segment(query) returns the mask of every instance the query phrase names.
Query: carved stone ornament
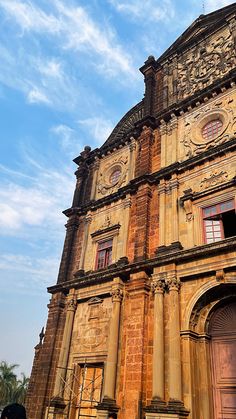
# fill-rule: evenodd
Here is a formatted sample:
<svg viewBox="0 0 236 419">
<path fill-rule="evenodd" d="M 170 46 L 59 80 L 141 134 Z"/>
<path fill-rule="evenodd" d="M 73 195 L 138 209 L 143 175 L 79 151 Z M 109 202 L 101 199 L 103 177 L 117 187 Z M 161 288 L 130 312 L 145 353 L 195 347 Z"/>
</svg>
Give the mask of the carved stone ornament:
<svg viewBox="0 0 236 419">
<path fill-rule="evenodd" d="M 113 288 L 111 292 L 112 300 L 112 302 L 121 302 L 123 297 L 123 292 L 120 288 L 116 287 L 118 288 Z"/>
<path fill-rule="evenodd" d="M 190 115 L 186 116 L 185 121 L 184 137 L 182 141 L 185 148 L 185 153 L 188 158 L 199 154 L 213 147 L 223 143 L 230 139 L 235 135 L 236 129 L 236 117 L 232 107 L 233 99 L 228 96 L 215 100 L 211 103 L 203 107 Z M 205 126 L 209 121 L 220 120 L 222 125 L 215 135 L 208 138 L 204 138 L 202 131 Z"/>
<path fill-rule="evenodd" d="M 158 293 L 164 294 L 165 284 L 165 278 L 155 278 L 151 283 L 151 289 L 154 295 Z"/>
<path fill-rule="evenodd" d="M 177 82 L 178 98 L 181 99 L 185 98 L 199 90 L 204 88 L 213 83 L 213 81 L 220 77 L 221 78 L 233 68 L 235 67 L 235 54 L 234 43 L 231 35 L 227 29 L 221 36 L 215 39 L 209 39 L 203 46 L 202 42 L 189 52 L 183 55 L 178 61 L 178 75 Z"/>
<path fill-rule="evenodd" d="M 67 310 L 74 311 L 76 310 L 77 302 L 76 298 L 71 296 L 70 295 L 67 301 Z"/>
<path fill-rule="evenodd" d="M 167 279 L 167 284 L 170 292 L 171 291 L 179 291 L 180 287 L 180 281 L 176 276 L 172 276 L 174 277 L 171 277 Z"/>
<path fill-rule="evenodd" d="M 111 225 L 111 217 L 110 215 L 106 215 L 105 220 L 105 221 L 100 227 L 100 229 L 104 229 L 110 227 Z"/>
<path fill-rule="evenodd" d="M 227 181 L 229 176 L 227 172 L 218 170 L 217 170 L 210 172 L 209 176 L 204 177 L 201 182 L 200 185 L 200 190 L 208 189 L 208 188 L 216 186 Z"/>
<path fill-rule="evenodd" d="M 188 200 L 184 201 L 184 208 L 186 215 L 186 221 L 189 222 L 193 220 L 194 218 L 194 216 L 192 212 L 192 202 L 189 198 Z"/>
<path fill-rule="evenodd" d="M 102 170 L 99 175 L 98 182 L 98 193 L 102 195 L 106 195 L 107 193 L 111 193 L 115 192 L 119 188 L 126 182 L 127 175 L 127 171 L 128 156 L 120 156 L 115 158 L 105 166 Z M 115 181 L 111 175 L 116 172 L 117 174 Z"/>
<path fill-rule="evenodd" d="M 177 128 L 178 124 L 178 117 L 177 119 L 176 115 L 172 114 L 171 117 L 171 118 L 168 124 L 167 125 L 167 134 L 170 135 L 171 135 L 173 131 Z"/>
</svg>

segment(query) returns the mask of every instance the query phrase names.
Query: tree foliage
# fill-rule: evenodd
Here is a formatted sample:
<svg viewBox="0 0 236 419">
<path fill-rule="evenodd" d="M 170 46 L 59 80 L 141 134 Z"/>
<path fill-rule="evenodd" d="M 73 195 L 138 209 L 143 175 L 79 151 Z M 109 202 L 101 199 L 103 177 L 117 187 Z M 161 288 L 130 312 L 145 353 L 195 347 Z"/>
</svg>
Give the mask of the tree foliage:
<svg viewBox="0 0 236 419">
<path fill-rule="evenodd" d="M 29 378 L 26 377 L 24 373 L 21 373 L 21 378 L 19 379 L 15 373 L 15 369 L 19 366 L 16 364 L 9 364 L 3 360 L 0 364 L 0 406 L 4 406 L 11 403 L 24 403 L 29 381 Z"/>
</svg>

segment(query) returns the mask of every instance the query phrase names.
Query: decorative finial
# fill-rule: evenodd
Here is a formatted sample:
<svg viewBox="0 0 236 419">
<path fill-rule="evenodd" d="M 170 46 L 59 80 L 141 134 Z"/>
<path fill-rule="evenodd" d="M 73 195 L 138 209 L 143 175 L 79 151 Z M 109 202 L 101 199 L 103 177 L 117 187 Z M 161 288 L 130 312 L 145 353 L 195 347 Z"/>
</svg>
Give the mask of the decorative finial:
<svg viewBox="0 0 236 419">
<path fill-rule="evenodd" d="M 45 335 L 44 332 L 44 327 L 42 327 L 42 329 L 39 335 L 39 340 L 40 338 L 39 345 L 42 345 L 42 342 Z"/>
</svg>

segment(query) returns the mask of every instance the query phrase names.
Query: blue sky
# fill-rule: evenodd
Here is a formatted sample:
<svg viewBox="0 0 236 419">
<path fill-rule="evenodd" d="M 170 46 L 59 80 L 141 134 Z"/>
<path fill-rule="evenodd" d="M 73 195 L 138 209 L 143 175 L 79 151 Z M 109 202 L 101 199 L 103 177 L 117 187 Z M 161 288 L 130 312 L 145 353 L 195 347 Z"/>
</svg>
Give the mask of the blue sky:
<svg viewBox="0 0 236 419">
<path fill-rule="evenodd" d="M 30 373 L 33 355 L 33 348 L 38 342 L 38 334 L 46 321 L 49 296 L 45 288 L 56 283 L 58 269 L 65 231 L 64 226 L 66 220 L 61 211 L 70 207 L 75 181 L 73 174 L 76 168 L 72 161 L 86 144 L 94 148 L 102 144 L 118 121 L 131 107 L 142 99 L 144 91 L 143 77 L 139 70 L 149 55 L 159 56 L 203 11 L 202 0 L 74 0 L 0 0 L 0 104 L 1 126 L 0 157 L 0 272 L 0 329 L 1 333 L 0 360 L 20 364 L 18 372 Z M 232 3 L 232 1 L 205 0 L 205 13 Z"/>
</svg>

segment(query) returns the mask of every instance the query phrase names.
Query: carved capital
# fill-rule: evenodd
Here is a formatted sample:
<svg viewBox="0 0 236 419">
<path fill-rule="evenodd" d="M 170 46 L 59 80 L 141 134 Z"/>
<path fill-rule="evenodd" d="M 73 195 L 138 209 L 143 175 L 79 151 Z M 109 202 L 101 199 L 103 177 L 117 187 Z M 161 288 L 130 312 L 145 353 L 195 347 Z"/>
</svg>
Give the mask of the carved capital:
<svg viewBox="0 0 236 419">
<path fill-rule="evenodd" d="M 151 289 L 153 294 L 162 294 L 164 293 L 165 285 L 165 277 L 162 275 L 153 275 L 152 277 L 153 279 L 151 283 Z"/>
<path fill-rule="evenodd" d="M 75 296 L 73 296 L 69 295 L 67 298 L 67 311 L 75 311 L 77 306 L 77 300 Z"/>
<path fill-rule="evenodd" d="M 166 135 L 167 133 L 167 125 L 165 121 L 163 120 L 161 120 L 161 125 L 160 123 L 159 130 L 161 135 Z"/>
<path fill-rule="evenodd" d="M 179 291 L 180 287 L 181 284 L 179 279 L 175 276 L 174 276 L 167 278 L 167 286 L 168 284 L 169 291 Z"/>
<path fill-rule="evenodd" d="M 122 303 L 121 302 L 123 298 L 123 290 L 121 288 L 117 287 L 118 288 L 113 288 L 111 292 L 112 300 L 113 303 L 116 302 Z"/>
</svg>

